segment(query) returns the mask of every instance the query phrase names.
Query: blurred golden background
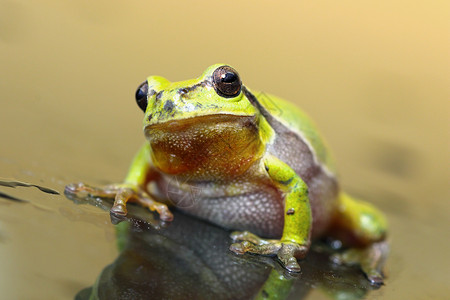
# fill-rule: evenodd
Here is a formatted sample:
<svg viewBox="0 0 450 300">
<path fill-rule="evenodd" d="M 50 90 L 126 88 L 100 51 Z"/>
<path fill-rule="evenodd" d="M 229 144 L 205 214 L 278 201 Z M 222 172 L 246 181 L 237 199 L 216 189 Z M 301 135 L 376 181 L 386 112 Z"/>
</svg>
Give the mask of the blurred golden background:
<svg viewBox="0 0 450 300">
<path fill-rule="evenodd" d="M 275 94 L 296 103 L 311 115 L 328 141 L 336 158 L 344 187 L 374 203 L 388 214 L 391 224 L 393 250 L 388 266 L 391 272 L 386 286 L 370 295 L 375 297 L 423 299 L 420 295 L 440 296 L 448 293 L 449 245 L 448 234 L 449 222 L 450 136 L 449 125 L 450 103 L 450 2 L 446 1 L 244 1 L 76 1 L 0 1 L 0 113 L 0 159 L 14 162 L 22 167 L 0 172 L 0 177 L 21 179 L 21 174 L 32 166 L 48 175 L 40 180 L 60 179 L 56 184 L 61 192 L 64 184 L 75 180 L 95 183 L 121 181 L 135 152 L 144 140 L 141 127 L 142 115 L 134 100 L 135 88 L 150 75 L 160 75 L 174 81 L 198 77 L 211 63 L 228 63 L 238 70 L 245 85 L 253 89 Z M 31 225 L 35 211 L 21 207 L 16 210 L 26 215 L 13 217 L 9 206 L 0 206 L 0 225 L 13 242 L 0 251 L 0 266 L 8 261 L 8 267 L 0 267 L 0 290 L 23 296 L 20 286 L 26 285 L 32 290 L 45 282 L 50 292 L 46 295 L 71 295 L 84 286 L 92 284 L 100 269 L 115 257 L 109 241 L 85 253 L 105 252 L 98 260 L 68 263 L 65 255 L 78 250 L 64 242 L 53 244 L 45 240 L 31 242 L 27 234 L 36 235 L 26 226 L 13 228 L 16 223 Z M 72 238 L 89 243 L 104 238 L 104 229 L 82 224 L 66 223 L 64 228 Z M 45 257 L 50 251 L 62 254 L 49 264 L 44 260 L 39 268 L 23 256 Z M 60 272 L 66 273 L 68 285 L 62 290 L 52 280 Z M 48 281 L 38 281 L 33 277 L 40 272 L 48 275 Z M 97 236 L 82 237 L 85 230 L 97 230 Z"/>
</svg>

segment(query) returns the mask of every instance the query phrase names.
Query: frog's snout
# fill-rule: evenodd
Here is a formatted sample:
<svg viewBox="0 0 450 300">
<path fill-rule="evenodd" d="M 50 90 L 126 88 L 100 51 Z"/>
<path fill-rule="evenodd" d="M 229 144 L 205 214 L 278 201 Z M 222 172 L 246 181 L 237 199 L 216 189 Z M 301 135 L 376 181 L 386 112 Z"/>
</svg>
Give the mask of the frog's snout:
<svg viewBox="0 0 450 300">
<path fill-rule="evenodd" d="M 153 119 L 157 117 L 159 119 L 154 121 L 160 121 L 169 118 L 173 118 L 179 112 L 177 100 L 173 98 L 171 94 L 167 94 L 164 90 L 156 93 L 154 100 L 154 107 L 151 114 L 147 117 L 147 121 L 151 121 Z"/>
<path fill-rule="evenodd" d="M 173 111 L 175 105 L 173 101 L 172 100 L 168 100 L 164 103 L 163 110 L 168 113 L 172 112 L 172 109 Z"/>
</svg>

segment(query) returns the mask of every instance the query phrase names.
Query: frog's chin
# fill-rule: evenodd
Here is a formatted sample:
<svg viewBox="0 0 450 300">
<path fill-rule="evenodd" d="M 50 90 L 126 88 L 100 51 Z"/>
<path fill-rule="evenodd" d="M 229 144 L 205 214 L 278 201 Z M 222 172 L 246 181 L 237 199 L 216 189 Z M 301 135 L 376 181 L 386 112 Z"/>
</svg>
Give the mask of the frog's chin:
<svg viewBox="0 0 450 300">
<path fill-rule="evenodd" d="M 173 120 L 151 125 L 145 126 L 145 135 L 150 144 L 152 159 L 156 167 L 167 174 L 180 174 L 184 173 L 207 174 L 216 176 L 232 176 L 242 173 L 259 155 L 263 148 L 259 134 L 257 116 L 243 116 L 223 114 L 214 114 L 177 120 Z"/>
</svg>

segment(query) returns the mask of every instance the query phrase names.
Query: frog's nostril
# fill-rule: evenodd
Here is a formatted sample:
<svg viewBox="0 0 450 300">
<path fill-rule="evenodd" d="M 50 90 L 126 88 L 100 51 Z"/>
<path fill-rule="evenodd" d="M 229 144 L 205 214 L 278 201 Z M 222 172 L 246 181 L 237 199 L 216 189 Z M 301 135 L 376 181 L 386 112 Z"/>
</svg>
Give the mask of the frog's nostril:
<svg viewBox="0 0 450 300">
<path fill-rule="evenodd" d="M 165 102 L 163 109 L 167 112 L 171 112 L 173 110 L 174 106 L 174 104 L 172 100 L 169 100 Z"/>
</svg>

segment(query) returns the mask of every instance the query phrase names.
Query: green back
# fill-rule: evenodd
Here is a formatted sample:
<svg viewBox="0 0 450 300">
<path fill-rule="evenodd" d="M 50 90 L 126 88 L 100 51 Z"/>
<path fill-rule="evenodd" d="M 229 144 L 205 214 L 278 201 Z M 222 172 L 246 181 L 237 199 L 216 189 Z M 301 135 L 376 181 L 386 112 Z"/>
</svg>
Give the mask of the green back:
<svg viewBox="0 0 450 300">
<path fill-rule="evenodd" d="M 306 139 L 312 147 L 319 162 L 326 166 L 331 173 L 336 174 L 336 167 L 332 156 L 328 149 L 327 144 L 321 136 L 317 127 L 311 119 L 300 109 L 293 104 L 280 98 L 269 94 L 256 92 L 254 94 L 262 105 L 279 121 L 290 128 L 294 131 L 306 138 Z"/>
</svg>

